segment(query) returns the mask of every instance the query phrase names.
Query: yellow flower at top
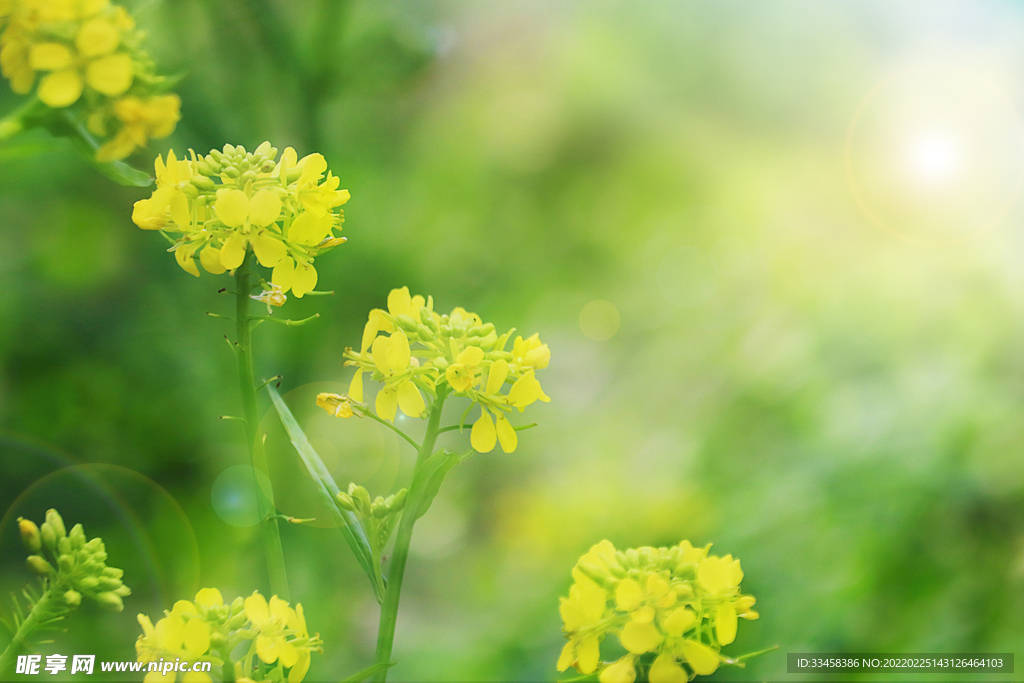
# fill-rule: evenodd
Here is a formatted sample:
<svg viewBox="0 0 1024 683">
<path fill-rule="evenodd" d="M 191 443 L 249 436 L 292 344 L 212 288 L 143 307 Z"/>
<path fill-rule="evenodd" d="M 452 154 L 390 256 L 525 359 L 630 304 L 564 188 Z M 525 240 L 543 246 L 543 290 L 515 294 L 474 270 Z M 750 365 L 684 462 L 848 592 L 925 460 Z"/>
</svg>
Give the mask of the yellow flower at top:
<svg viewBox="0 0 1024 683">
<path fill-rule="evenodd" d="M 564 633 L 568 639 L 556 666 L 560 672 L 573 665 L 582 675 L 598 672 L 600 683 L 633 683 L 642 657 L 649 663 L 648 680 L 654 683 L 687 681 L 698 675 L 710 675 L 725 661 L 719 650 L 735 640 L 737 617 L 756 620 L 759 615 L 751 609 L 756 599 L 738 592 L 742 575 L 738 559 L 708 555 L 709 546 L 695 549 L 687 540 L 671 548 L 646 547 L 618 552 L 607 539 L 589 549 L 573 569 L 574 583 L 560 605 Z M 600 662 L 600 644 L 609 633 L 615 635 L 626 654 L 610 664 Z"/>
<path fill-rule="evenodd" d="M 471 445 L 479 452 L 490 452 L 499 443 L 507 454 L 517 449 L 518 436 L 506 415 L 516 408 L 520 413 L 536 401 L 549 402 L 534 372 L 549 365 L 550 351 L 535 334 L 527 340 L 517 337 L 510 352 L 505 349 L 514 330 L 498 335 L 493 324 L 484 322 L 478 315 L 456 306 L 447 316 L 434 311 L 432 297 L 412 296 L 407 286 L 390 291 L 386 309 L 372 309 L 364 328 L 359 351 L 349 348 L 345 352 L 346 364 L 356 367 L 345 401 L 363 403 L 365 372 L 385 386 L 376 395 L 375 407 L 378 417 L 394 421 L 398 409 L 410 417 L 425 417 L 426 409 L 423 393 L 435 398 L 440 390 L 468 398 L 480 406 L 480 414 L 470 430 Z M 318 400 L 318 405 L 337 416 L 335 404 Z"/>
<path fill-rule="evenodd" d="M 180 116 L 180 100 L 176 95 L 160 93 L 161 78 L 154 74 L 152 60 L 141 48 L 142 36 L 125 9 L 106 0 L 7 0 L 6 8 L 0 8 L 0 73 L 8 79 L 14 92 L 28 94 L 38 81 L 37 96 L 41 102 L 53 109 L 65 109 L 82 102 L 81 118 L 93 134 L 111 138 L 98 150 L 97 157 L 101 162 L 122 158 L 147 142 L 148 138 L 169 136 Z"/>
<path fill-rule="evenodd" d="M 322 154 L 312 154 L 299 160 L 294 149 L 288 147 L 276 162 L 278 151 L 265 141 L 253 153 L 230 145 L 199 158 L 191 149 L 188 158 L 178 159 L 172 149 L 166 161 L 159 155 L 155 163 L 157 186 L 151 197 L 135 203 L 132 219 L 142 229 L 163 231 L 178 236 L 173 250 L 178 263 L 186 272 L 199 277 L 199 266 L 216 275 L 240 267 L 250 249 L 260 265 L 273 269 L 267 304 L 280 305 L 289 291 L 298 298 L 313 290 L 319 277 L 312 261 L 320 252 L 343 243 L 346 239 L 335 235 L 344 221 L 342 206 L 349 200 L 348 190 L 338 190 L 339 180 L 328 171 Z"/>
</svg>

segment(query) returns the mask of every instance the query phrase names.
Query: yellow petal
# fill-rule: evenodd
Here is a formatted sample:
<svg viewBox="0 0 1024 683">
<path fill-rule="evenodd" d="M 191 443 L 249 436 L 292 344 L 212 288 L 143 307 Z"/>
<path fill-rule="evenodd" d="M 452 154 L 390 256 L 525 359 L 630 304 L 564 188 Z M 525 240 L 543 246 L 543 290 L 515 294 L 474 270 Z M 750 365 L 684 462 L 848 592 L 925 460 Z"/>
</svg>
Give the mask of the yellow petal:
<svg viewBox="0 0 1024 683">
<path fill-rule="evenodd" d="M 686 683 L 689 679 L 689 675 L 682 667 L 678 665 L 673 657 L 668 654 L 661 654 L 654 661 L 649 672 L 649 679 L 650 683 Z"/>
<path fill-rule="evenodd" d="M 735 640 L 737 629 L 737 615 L 735 607 L 731 604 L 722 604 L 717 607 L 715 611 L 715 629 L 719 644 L 724 646 L 730 644 Z"/>
<path fill-rule="evenodd" d="M 225 242 L 221 249 L 221 263 L 227 270 L 232 270 L 238 267 L 243 263 L 247 246 L 245 239 L 242 235 L 236 233 L 231 235 Z"/>
<path fill-rule="evenodd" d="M 208 246 L 200 252 L 200 261 L 204 269 L 211 274 L 220 274 L 224 273 L 226 269 L 221 261 L 221 250 L 212 246 Z"/>
<path fill-rule="evenodd" d="M 518 443 L 517 433 L 503 414 L 497 416 L 496 421 L 496 428 L 497 436 L 502 448 L 505 453 L 511 453 L 515 451 Z"/>
<path fill-rule="evenodd" d="M 394 387 L 386 386 L 378 392 L 375 403 L 377 415 L 383 419 L 393 421 L 396 415 L 398 403 L 397 392 Z"/>
<path fill-rule="evenodd" d="M 40 83 L 38 93 L 39 97 L 44 103 L 53 108 L 63 108 L 76 102 L 82 94 L 83 84 L 81 78 L 76 70 L 69 69 L 48 74 Z"/>
<path fill-rule="evenodd" d="M 306 623 L 302 604 L 298 602 L 293 611 L 293 616 L 288 622 L 288 628 L 295 631 L 301 635 L 308 635 Z"/>
<path fill-rule="evenodd" d="M 188 205 L 187 197 L 179 190 L 173 194 L 170 204 L 170 216 L 179 227 L 187 230 L 191 225 L 191 217 Z"/>
<path fill-rule="evenodd" d="M 166 650 L 175 651 L 181 648 L 184 636 L 184 622 L 180 616 L 172 615 L 158 621 L 154 629 L 157 642 L 160 648 Z"/>
<path fill-rule="evenodd" d="M 204 588 L 197 593 L 195 599 L 195 604 L 208 607 L 213 606 L 220 606 L 224 605 L 222 594 L 217 588 Z"/>
<path fill-rule="evenodd" d="M 209 649 L 210 643 L 210 629 L 208 624 L 204 621 L 198 618 L 193 618 L 186 623 L 183 630 L 183 643 L 186 656 L 191 659 L 197 659 L 203 655 Z"/>
<path fill-rule="evenodd" d="M 298 651 L 292 644 L 285 641 L 283 637 L 280 637 L 278 645 L 278 651 L 280 663 L 285 667 L 289 668 L 295 665 L 298 659 Z"/>
<path fill-rule="evenodd" d="M 288 673 L 288 683 L 300 683 L 304 678 L 309 669 L 310 661 L 310 652 L 304 649 L 299 651 L 297 660 L 295 664 Z"/>
<path fill-rule="evenodd" d="M 673 611 L 661 620 L 663 628 L 668 635 L 675 637 L 681 637 L 683 633 L 691 628 L 696 621 L 696 615 L 692 610 L 682 607 Z"/>
<path fill-rule="evenodd" d="M 180 267 L 187 272 L 197 277 L 201 276 L 195 263 L 194 258 L 195 247 L 182 244 L 174 251 L 176 259 Z"/>
<path fill-rule="evenodd" d="M 600 645 L 597 636 L 589 636 L 582 639 L 577 650 L 577 668 L 580 673 L 587 674 L 592 673 L 596 670 L 600 657 Z"/>
<path fill-rule="evenodd" d="M 264 227 L 276 221 L 281 213 L 282 203 L 278 196 L 269 190 L 263 189 L 254 195 L 250 203 L 249 210 L 251 223 L 259 227 Z"/>
<path fill-rule="evenodd" d="M 556 667 L 559 672 L 563 672 L 571 665 L 575 658 L 575 643 L 571 640 L 565 644 L 560 654 Z"/>
<path fill-rule="evenodd" d="M 626 578 L 621 581 L 617 587 L 615 595 L 617 608 L 626 612 L 630 612 L 636 609 L 643 599 L 643 593 L 639 584 L 632 579 Z"/>
<path fill-rule="evenodd" d="M 648 605 L 644 605 L 631 613 L 631 619 L 639 623 L 650 623 L 653 621 L 655 614 L 654 608 Z"/>
<path fill-rule="evenodd" d="M 474 346 L 470 346 L 461 352 L 456 359 L 456 363 L 472 366 L 478 365 L 483 360 L 485 355 L 483 350 L 481 348 Z"/>
<path fill-rule="evenodd" d="M 410 315 L 411 296 L 408 287 L 403 287 L 394 289 L 390 291 L 387 299 L 387 304 L 389 313 L 394 316 L 402 314 Z"/>
<path fill-rule="evenodd" d="M 220 220 L 228 227 L 237 227 L 242 225 L 245 221 L 249 211 L 249 200 L 242 190 L 233 189 L 219 192 L 214 207 L 215 212 Z"/>
<path fill-rule="evenodd" d="M 351 399 L 359 402 L 363 402 L 363 377 L 362 379 L 363 369 L 357 369 L 352 379 L 349 387 L 348 394 Z"/>
<path fill-rule="evenodd" d="M 279 642 L 276 637 L 259 634 L 256 639 L 256 649 L 259 659 L 268 664 L 276 662 L 278 658 L 279 652 L 278 648 Z"/>
<path fill-rule="evenodd" d="M 527 406 L 538 400 L 545 402 L 549 402 L 550 398 L 544 394 L 539 382 L 534 378 L 534 372 L 531 368 L 519 379 L 514 383 L 508 394 L 508 399 L 510 403 L 521 411 Z"/>
<path fill-rule="evenodd" d="M 478 452 L 484 453 L 489 452 L 494 449 L 497 441 L 497 434 L 495 426 L 491 418 L 486 409 L 482 409 L 480 418 L 476 422 L 471 431 L 471 446 Z"/>
<path fill-rule="evenodd" d="M 635 654 L 641 654 L 652 651 L 662 642 L 663 637 L 658 631 L 656 627 L 649 623 L 644 624 L 633 621 L 629 621 L 623 628 L 619 638 L 621 643 L 626 649 Z"/>
<path fill-rule="evenodd" d="M 696 674 L 701 675 L 709 675 L 717 669 L 720 661 L 719 656 L 712 650 L 703 644 L 692 640 L 683 640 L 678 645 L 678 649 L 683 655 Z"/>
<path fill-rule="evenodd" d="M 636 670 L 633 658 L 627 655 L 618 660 L 604 669 L 599 676 L 600 683 L 634 683 L 636 676 Z"/>
<path fill-rule="evenodd" d="M 646 588 L 646 592 L 651 595 L 657 600 L 665 597 L 669 592 L 670 588 L 668 583 L 660 576 L 656 574 L 652 574 L 648 576 Z"/>
<path fill-rule="evenodd" d="M 40 43 L 32 46 L 29 59 L 32 68 L 38 70 L 53 71 L 67 68 L 72 65 L 73 57 L 69 49 L 61 43 L 52 43 Z"/>
<path fill-rule="evenodd" d="M 94 57 L 109 54 L 117 48 L 120 42 L 120 33 L 112 23 L 102 18 L 95 18 L 85 23 L 80 30 L 75 40 L 78 51 L 85 57 Z"/>
<path fill-rule="evenodd" d="M 269 608 L 271 616 L 276 618 L 283 623 L 287 623 L 294 615 L 293 611 L 288 602 L 275 595 L 270 599 Z"/>
<path fill-rule="evenodd" d="M 285 245 L 280 239 L 266 231 L 262 230 L 251 238 L 253 249 L 259 263 L 265 267 L 276 267 L 288 253 Z"/>
<path fill-rule="evenodd" d="M 603 616 L 608 596 L 605 590 L 592 582 L 580 586 L 579 592 L 579 603 L 583 620 L 583 625 L 588 626 L 595 625 Z"/>
<path fill-rule="evenodd" d="M 716 556 L 711 556 L 706 558 L 698 565 L 696 575 L 700 584 L 712 594 L 720 594 L 728 591 L 738 584 L 733 581 L 736 577 L 732 565 L 732 561 Z"/>
<path fill-rule="evenodd" d="M 398 402 L 399 406 L 403 412 L 410 417 L 420 417 L 425 410 L 425 406 L 424 399 L 415 385 L 412 381 L 405 381 L 398 387 L 397 394 Z"/>
<path fill-rule="evenodd" d="M 280 287 L 283 292 L 288 292 L 292 287 L 294 281 L 295 263 L 290 257 L 285 257 L 274 269 L 272 275 L 272 283 Z"/>
<path fill-rule="evenodd" d="M 292 287 L 292 292 L 297 298 L 301 298 L 307 293 L 311 291 L 315 288 L 318 278 L 317 270 L 310 264 L 304 264 L 300 263 L 296 265 Z"/>
<path fill-rule="evenodd" d="M 133 78 L 133 64 L 129 55 L 122 53 L 118 53 L 96 59 L 89 64 L 86 70 L 86 82 L 94 89 L 101 93 L 112 97 L 123 94 L 131 86 Z"/>
<path fill-rule="evenodd" d="M 244 604 L 246 614 L 255 627 L 258 629 L 262 628 L 270 619 L 270 614 L 268 605 L 264 596 L 257 592 L 245 599 Z"/>
<path fill-rule="evenodd" d="M 388 348 L 388 362 L 393 372 L 400 373 L 408 369 L 410 363 L 411 351 L 407 336 L 401 329 L 394 331 L 390 338 L 391 343 Z"/>
<path fill-rule="evenodd" d="M 392 375 L 395 371 L 390 362 L 390 348 L 392 341 L 391 337 L 378 336 L 373 341 L 371 348 L 371 354 L 375 365 L 380 372 L 386 377 Z"/>
<path fill-rule="evenodd" d="M 503 359 L 499 359 L 492 364 L 488 376 L 486 387 L 486 394 L 498 394 L 509 372 L 509 367 L 507 362 Z"/>
</svg>

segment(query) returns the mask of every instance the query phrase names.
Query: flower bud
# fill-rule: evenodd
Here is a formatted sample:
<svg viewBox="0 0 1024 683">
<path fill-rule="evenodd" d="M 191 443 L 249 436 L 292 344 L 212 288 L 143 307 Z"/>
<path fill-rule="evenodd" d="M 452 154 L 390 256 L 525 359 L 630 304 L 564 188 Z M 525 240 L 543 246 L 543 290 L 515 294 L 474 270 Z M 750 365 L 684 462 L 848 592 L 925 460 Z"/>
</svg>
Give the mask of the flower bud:
<svg viewBox="0 0 1024 683">
<path fill-rule="evenodd" d="M 85 543 L 84 549 L 88 555 L 95 554 L 104 550 L 104 546 L 102 540 L 99 538 L 94 538 Z"/>
<path fill-rule="evenodd" d="M 215 631 L 210 634 L 210 645 L 212 649 L 218 649 L 226 644 L 226 637 L 220 632 Z"/>
<path fill-rule="evenodd" d="M 421 322 L 436 334 L 438 331 L 438 325 L 435 319 L 431 315 L 429 311 L 425 308 L 421 308 L 419 313 Z"/>
<path fill-rule="evenodd" d="M 353 500 L 357 505 L 360 511 L 365 515 L 370 514 L 371 510 L 371 501 L 367 490 L 363 486 L 358 486 L 352 493 Z"/>
<path fill-rule="evenodd" d="M 123 611 L 124 607 L 122 597 L 113 592 L 104 592 L 97 595 L 95 599 L 99 603 L 101 607 L 110 611 L 119 612 Z"/>
<path fill-rule="evenodd" d="M 444 371 L 448 368 L 450 364 L 448 360 L 442 357 L 437 357 L 431 361 L 432 365 L 440 370 Z"/>
<path fill-rule="evenodd" d="M 80 604 L 82 599 L 82 595 L 78 592 L 74 590 L 68 590 L 64 595 L 64 600 L 69 606 L 73 608 L 77 608 Z"/>
<path fill-rule="evenodd" d="M 242 611 L 231 618 L 227 623 L 227 628 L 230 630 L 238 629 L 245 625 L 248 620 L 246 613 Z"/>
<path fill-rule="evenodd" d="M 88 592 L 95 591 L 99 584 L 99 579 L 94 576 L 84 576 L 77 581 L 77 586 L 82 590 Z"/>
<path fill-rule="evenodd" d="M 122 597 L 126 597 L 132 594 L 131 589 L 127 586 L 123 584 L 115 590 L 113 592 Z"/>
<path fill-rule="evenodd" d="M 123 585 L 120 579 L 110 577 L 102 576 L 97 578 L 97 590 L 104 591 L 115 591 Z"/>
<path fill-rule="evenodd" d="M 244 600 L 242 597 L 238 597 L 230 604 L 231 612 L 237 612 L 241 611 L 244 607 Z"/>
<path fill-rule="evenodd" d="M 103 570 L 103 576 L 121 579 L 125 572 L 121 569 L 113 567 L 105 567 Z"/>
<path fill-rule="evenodd" d="M 70 572 L 74 569 L 75 563 L 74 557 L 70 555 L 60 555 L 57 559 L 60 570 L 66 573 Z"/>
<path fill-rule="evenodd" d="M 380 519 L 387 517 L 390 511 L 382 498 L 379 497 L 371 506 L 371 513 L 375 518 Z"/>
<path fill-rule="evenodd" d="M 430 340 L 433 336 L 433 332 L 426 326 L 421 324 L 416 326 L 416 333 L 420 340 Z"/>
<path fill-rule="evenodd" d="M 348 511 L 353 512 L 355 511 L 355 506 L 354 502 L 351 497 L 347 493 L 339 492 L 336 497 L 339 503 L 340 507 Z"/>
<path fill-rule="evenodd" d="M 57 545 L 59 554 L 62 555 L 68 555 L 72 553 L 72 546 L 71 541 L 69 537 L 59 538 Z"/>
<path fill-rule="evenodd" d="M 49 509 L 46 514 L 46 522 L 50 524 L 54 531 L 58 540 L 62 538 L 66 537 L 66 529 L 62 518 L 55 509 Z"/>
<path fill-rule="evenodd" d="M 35 523 L 30 520 L 18 517 L 19 528 L 23 542 L 26 548 L 33 553 L 39 553 L 41 549 L 41 540 L 39 528 Z"/>
<path fill-rule="evenodd" d="M 40 555 L 32 555 L 27 558 L 27 565 L 31 570 L 40 575 L 46 575 L 56 572 L 49 562 Z"/>
<path fill-rule="evenodd" d="M 204 176 L 210 176 L 219 172 L 219 164 L 216 164 L 216 167 L 208 161 L 199 161 L 196 166 L 198 173 Z M 200 188 L 204 190 L 208 188 Z"/>
<path fill-rule="evenodd" d="M 71 549 L 76 550 L 83 548 L 87 541 L 83 526 L 80 524 L 76 524 L 71 530 L 69 534 Z"/>
<path fill-rule="evenodd" d="M 403 488 L 394 495 L 394 499 L 390 506 L 391 512 L 397 512 L 403 509 L 405 505 L 408 493 L 407 489 Z"/>
<path fill-rule="evenodd" d="M 395 317 L 395 322 L 401 329 L 407 333 L 415 333 L 417 329 L 417 324 L 412 317 L 406 314 L 400 314 Z"/>
<path fill-rule="evenodd" d="M 43 547 L 53 553 L 56 553 L 57 540 L 55 531 L 49 523 L 44 522 L 40 528 L 40 536 Z"/>
</svg>

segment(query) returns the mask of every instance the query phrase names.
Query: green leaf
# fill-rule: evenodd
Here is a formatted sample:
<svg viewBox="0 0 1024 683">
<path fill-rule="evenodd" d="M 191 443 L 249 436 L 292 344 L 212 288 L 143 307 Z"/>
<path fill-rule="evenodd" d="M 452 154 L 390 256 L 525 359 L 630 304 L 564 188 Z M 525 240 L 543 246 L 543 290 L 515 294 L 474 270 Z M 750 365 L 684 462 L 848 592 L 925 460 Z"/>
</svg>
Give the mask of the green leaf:
<svg viewBox="0 0 1024 683">
<path fill-rule="evenodd" d="M 273 405 L 295 449 L 315 484 L 334 521 L 338 522 L 338 528 L 361 566 L 368 575 L 376 597 L 379 602 L 384 599 L 376 578 L 379 568 L 375 568 L 370 547 L 362 527 L 353 513 L 339 507 L 336 497 L 340 490 L 280 395 L 272 385 L 268 385 L 267 389 L 271 397 Z"/>
<path fill-rule="evenodd" d="M 446 450 L 436 452 L 423 463 L 420 470 L 415 477 L 424 482 L 423 489 L 420 493 L 415 519 L 419 519 L 428 511 L 440 488 L 448 472 L 456 464 L 460 462 L 463 458 Z"/>
<path fill-rule="evenodd" d="M 361 683 L 380 671 L 394 666 L 397 662 L 380 662 L 369 667 L 347 678 L 343 679 L 340 683 Z"/>
</svg>

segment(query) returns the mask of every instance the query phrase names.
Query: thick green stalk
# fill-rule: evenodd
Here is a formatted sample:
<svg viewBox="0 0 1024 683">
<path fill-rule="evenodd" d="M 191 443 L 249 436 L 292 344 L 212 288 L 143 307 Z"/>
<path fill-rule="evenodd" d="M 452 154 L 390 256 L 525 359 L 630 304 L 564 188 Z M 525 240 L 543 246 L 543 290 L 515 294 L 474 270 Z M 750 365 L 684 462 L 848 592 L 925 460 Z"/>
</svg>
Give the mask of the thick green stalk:
<svg viewBox="0 0 1024 683">
<path fill-rule="evenodd" d="M 56 592 L 52 584 L 50 584 L 19 626 L 11 641 L 0 656 L 0 679 L 8 680 L 8 676 L 13 677 L 17 656 L 24 653 L 28 646 L 28 636 L 44 622 L 53 618 L 51 603 L 55 598 Z"/>
<path fill-rule="evenodd" d="M 398 528 L 391 562 L 385 599 L 381 609 L 375 663 L 383 667 L 373 676 L 376 683 L 385 683 L 393 646 L 401 590 L 415 522 L 429 476 L 424 473 L 422 465 L 431 456 L 440 431 L 439 426 L 442 408 L 446 397 L 447 389 L 441 388 L 430 410 L 426 432 L 418 453 L 415 471 L 408 497 Z"/>
<path fill-rule="evenodd" d="M 269 477 L 269 470 L 262 440 L 258 438 L 258 417 L 253 365 L 253 356 L 251 336 L 250 295 L 252 290 L 251 271 L 252 253 L 248 251 L 243 262 L 236 272 L 236 350 L 246 439 L 252 466 Z M 288 601 L 289 595 L 283 552 L 277 519 L 271 516 L 262 522 L 262 537 L 268 570 L 271 592 Z M 272 508 L 276 510 L 272 488 L 262 492 L 257 479 L 255 483 L 257 500 L 261 494 L 266 495 Z"/>
</svg>

